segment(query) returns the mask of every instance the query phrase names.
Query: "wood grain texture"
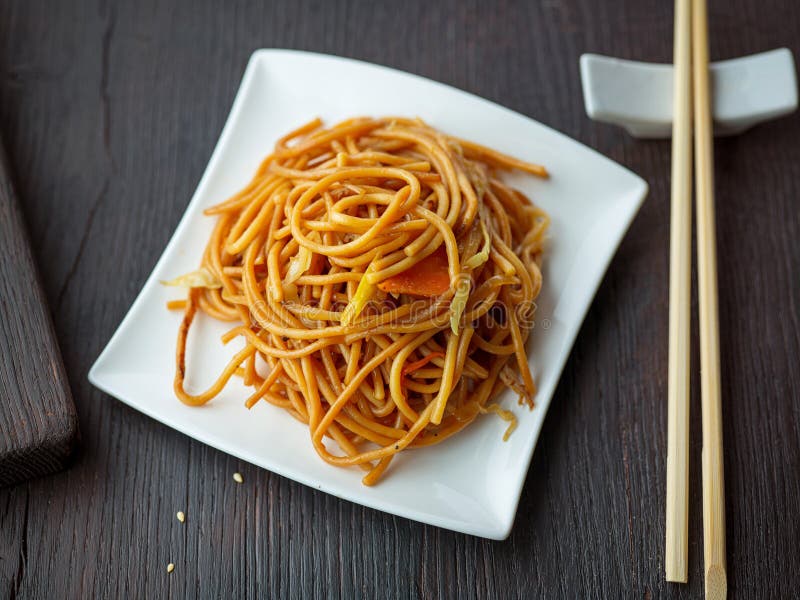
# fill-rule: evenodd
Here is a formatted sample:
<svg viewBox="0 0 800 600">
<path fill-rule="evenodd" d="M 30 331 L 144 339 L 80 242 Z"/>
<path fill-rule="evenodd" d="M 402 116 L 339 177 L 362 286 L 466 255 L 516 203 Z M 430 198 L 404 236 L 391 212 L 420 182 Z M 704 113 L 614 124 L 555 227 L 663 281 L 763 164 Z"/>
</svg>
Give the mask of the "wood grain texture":
<svg viewBox="0 0 800 600">
<path fill-rule="evenodd" d="M 51 473 L 65 466 L 71 455 L 77 433 L 77 416 L 53 327 L 16 198 L 3 146 L 0 139 L 0 487 L 14 484 L 27 479 Z"/>
<path fill-rule="evenodd" d="M 0 596 L 23 598 L 73 597 L 596 598 L 604 597 L 695 598 L 702 592 L 701 486 L 691 486 L 688 586 L 664 582 L 664 532 L 670 143 L 634 141 L 618 128 L 591 123 L 583 111 L 577 59 L 585 51 L 668 63 L 672 53 L 672 5 L 661 0 L 512 2 L 409 2 L 402 3 L 284 1 L 272 3 L 149 0 L 50 2 L 15 0 L 0 3 L 0 121 L 72 387 L 82 428 L 82 450 L 73 469 L 0 492 Z M 474 92 L 544 122 L 597 149 L 647 178 L 652 190 L 599 289 L 557 389 L 533 461 L 510 539 L 492 542 L 410 522 L 336 499 L 241 462 L 180 435 L 91 388 L 85 374 L 129 307 L 172 233 L 208 161 L 251 51 L 262 46 L 296 48 L 354 57 L 406 70 Z M 715 142 L 725 466 L 729 590 L 734 598 L 781 598 L 800 584 L 800 372 L 796 365 L 800 347 L 800 209 L 800 118 L 794 116 Z M 800 55 L 800 6 L 776 0 L 715 0 L 710 7 L 711 58 L 729 58 L 785 45 Z M 692 436 L 691 481 L 700 482 L 700 436 Z M 692 379 L 692 423 L 699 423 L 698 379 Z M 244 485 L 233 484 L 233 471 L 244 473 Z M 175 519 L 177 509 L 187 512 L 184 525 Z"/>
</svg>

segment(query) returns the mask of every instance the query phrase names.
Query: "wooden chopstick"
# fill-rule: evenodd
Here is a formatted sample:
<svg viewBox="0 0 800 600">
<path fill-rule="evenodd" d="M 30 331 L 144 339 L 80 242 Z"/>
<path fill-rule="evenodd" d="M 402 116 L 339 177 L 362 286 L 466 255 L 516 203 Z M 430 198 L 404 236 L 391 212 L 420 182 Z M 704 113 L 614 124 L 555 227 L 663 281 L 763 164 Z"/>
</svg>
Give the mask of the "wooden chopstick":
<svg viewBox="0 0 800 600">
<path fill-rule="evenodd" d="M 705 585 L 706 598 L 725 598 L 727 593 L 725 534 L 725 521 L 722 419 L 720 388 L 719 331 L 713 168 L 713 128 L 711 115 L 707 13 L 706 0 L 693 0 L 692 31 L 695 132 L 695 173 L 700 349 L 700 373 L 703 441 L 702 460 Z"/>
<path fill-rule="evenodd" d="M 688 526 L 688 482 L 690 355 L 690 337 L 692 157 L 691 40 L 691 0 L 676 0 L 674 28 L 674 68 L 671 199 L 670 254 L 670 301 L 669 324 L 667 486 L 666 511 L 666 537 L 665 568 L 667 581 L 687 582 Z"/>
</svg>

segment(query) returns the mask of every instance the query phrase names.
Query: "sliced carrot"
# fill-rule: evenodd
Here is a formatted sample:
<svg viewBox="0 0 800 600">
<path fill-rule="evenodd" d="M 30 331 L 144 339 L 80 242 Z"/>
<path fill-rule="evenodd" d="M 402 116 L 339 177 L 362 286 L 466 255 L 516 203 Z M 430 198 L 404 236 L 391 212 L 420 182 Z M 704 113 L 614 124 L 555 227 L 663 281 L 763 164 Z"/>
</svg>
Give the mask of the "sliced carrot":
<svg viewBox="0 0 800 600">
<path fill-rule="evenodd" d="M 446 354 L 436 351 L 438 352 L 432 352 L 421 359 L 416 361 L 412 363 L 407 364 L 402 368 L 401 375 L 405 376 L 418 370 L 425 366 L 428 363 L 435 358 L 444 358 Z"/>
<path fill-rule="evenodd" d="M 312 256 L 311 265 L 306 273 L 310 275 L 317 275 L 322 274 L 325 264 L 325 256 L 315 253 Z"/>
<path fill-rule="evenodd" d="M 427 297 L 435 297 L 444 293 L 450 288 L 450 281 L 446 251 L 443 246 L 412 267 L 379 283 L 378 288 L 385 292 L 395 294 L 408 294 Z"/>
</svg>

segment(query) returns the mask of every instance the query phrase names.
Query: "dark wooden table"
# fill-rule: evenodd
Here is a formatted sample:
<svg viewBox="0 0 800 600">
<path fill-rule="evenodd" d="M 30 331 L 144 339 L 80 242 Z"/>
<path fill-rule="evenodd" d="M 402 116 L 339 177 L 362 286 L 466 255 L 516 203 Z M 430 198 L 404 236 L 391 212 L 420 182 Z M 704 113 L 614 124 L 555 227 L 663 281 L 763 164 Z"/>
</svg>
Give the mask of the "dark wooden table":
<svg viewBox="0 0 800 600">
<path fill-rule="evenodd" d="M 68 472 L 0 491 L 0 596 L 13 598 L 186 597 L 495 597 L 697 597 L 702 589 L 699 397 L 693 392 L 690 582 L 685 586 L 665 584 L 663 576 L 666 405 L 669 142 L 634 141 L 619 129 L 590 122 L 583 112 L 577 57 L 588 51 L 653 61 L 671 60 L 672 4 L 663 0 L 508 2 L 283 2 L 272 4 L 202 1 L 53 2 L 17 0 L 0 3 L 0 124 L 80 416 L 82 447 Z M 619 161 L 650 181 L 651 193 L 620 249 L 585 321 L 551 406 L 526 483 L 513 533 L 506 542 L 493 542 L 421 525 L 344 502 L 246 464 L 174 432 L 90 387 L 86 377 L 89 367 L 120 322 L 171 235 L 201 175 L 222 127 L 250 52 L 259 47 L 298 48 L 350 56 L 417 73 L 476 93 L 553 126 Z M 729 587 L 734 597 L 792 597 L 800 584 L 800 322 L 800 118 L 793 116 L 716 143 L 716 160 Z M 728 58 L 787 45 L 800 56 L 800 5 L 788 1 L 718 0 L 710 9 L 712 57 Z M 245 485 L 233 485 L 231 473 L 242 471 Z M 174 517 L 178 509 L 188 514 L 183 526 Z"/>
</svg>

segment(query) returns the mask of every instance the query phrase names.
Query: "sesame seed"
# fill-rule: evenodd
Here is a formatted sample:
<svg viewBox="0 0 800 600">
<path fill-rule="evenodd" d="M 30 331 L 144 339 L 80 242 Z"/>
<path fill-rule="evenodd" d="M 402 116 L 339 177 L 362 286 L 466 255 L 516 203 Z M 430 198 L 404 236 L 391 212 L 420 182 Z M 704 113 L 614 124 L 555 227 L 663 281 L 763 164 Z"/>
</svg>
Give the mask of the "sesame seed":
<svg viewBox="0 0 800 600">
<path fill-rule="evenodd" d="M 243 478 L 241 474 L 237 472 L 233 474 L 233 479 L 238 483 L 243 483 Z"/>
<path fill-rule="evenodd" d="M 176 515 L 177 518 L 182 524 L 185 520 L 185 515 L 183 511 L 178 511 Z"/>
<path fill-rule="evenodd" d="M 167 566 L 167 572 L 170 573 L 174 571 L 175 566 L 173 563 L 169 563 Z"/>
</svg>

